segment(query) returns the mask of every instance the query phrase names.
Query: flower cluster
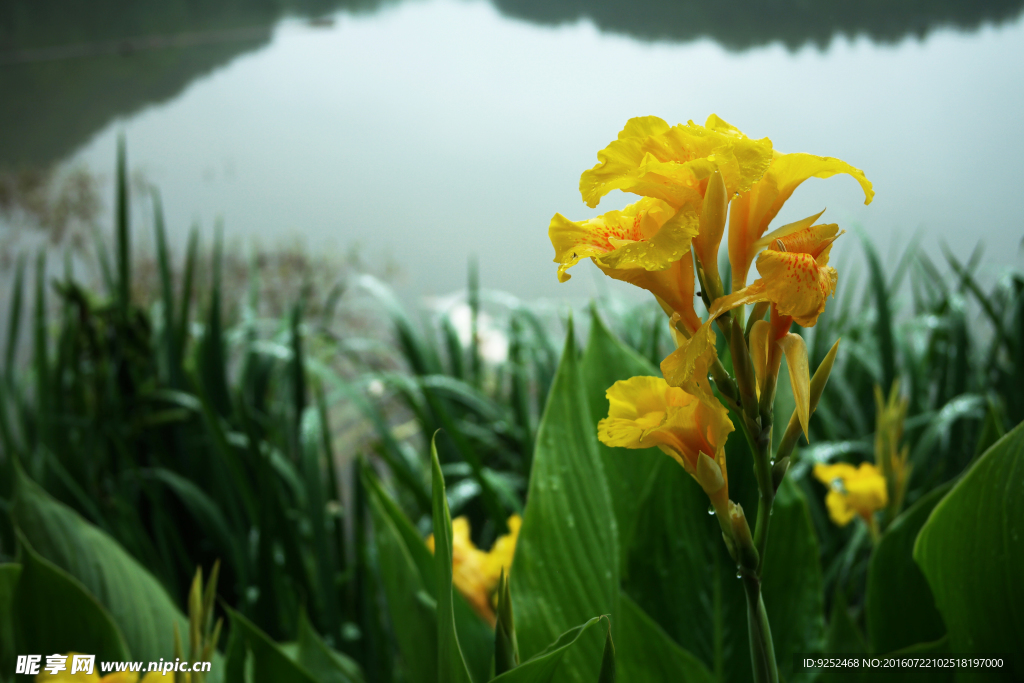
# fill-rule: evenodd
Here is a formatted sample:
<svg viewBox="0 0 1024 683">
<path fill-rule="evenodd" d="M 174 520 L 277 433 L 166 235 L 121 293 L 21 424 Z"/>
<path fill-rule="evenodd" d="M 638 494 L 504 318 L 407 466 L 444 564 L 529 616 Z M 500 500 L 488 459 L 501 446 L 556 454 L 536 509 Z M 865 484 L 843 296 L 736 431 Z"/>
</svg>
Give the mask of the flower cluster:
<svg viewBox="0 0 1024 683">
<path fill-rule="evenodd" d="M 813 327 L 837 285 L 837 271 L 829 263 L 832 245 L 843 233 L 836 224 L 818 223 L 821 213 L 769 231 L 770 224 L 797 187 L 807 179 L 846 174 L 858 181 L 869 204 L 875 194 L 863 171 L 835 158 L 776 151 L 770 139 L 752 139 L 713 114 L 702 127 L 692 122 L 673 126 L 654 116 L 630 119 L 616 139 L 598 153 L 598 164 L 581 175 L 580 190 L 586 205 L 594 207 L 613 189 L 640 196 L 634 204 L 585 221 L 573 221 L 557 213 L 548 225 L 560 282 L 570 279 L 569 269 L 588 256 L 603 273 L 652 292 L 668 317 L 677 347 L 660 365 L 664 378 L 636 377 L 608 388 L 609 414 L 599 425 L 599 439 L 607 445 L 629 448 L 660 447 L 698 481 L 711 500 L 728 541 L 748 536 L 741 511 L 729 499 L 724 443 L 734 428 L 729 409 L 739 417 L 752 443 L 771 443 L 771 415 L 777 376 L 785 354 L 797 405 L 796 420 L 804 434 L 821 388 L 812 386 L 804 338 L 789 331 L 793 325 Z M 735 380 L 717 358 L 715 325 L 728 340 Z M 718 262 L 727 223 L 731 282 L 722 282 Z M 702 321 L 693 304 L 698 293 L 709 313 Z M 758 481 L 772 478 L 767 454 Z M 745 307 L 753 305 L 751 316 L 744 326 Z M 759 277 L 747 284 L 752 265 Z"/>
</svg>

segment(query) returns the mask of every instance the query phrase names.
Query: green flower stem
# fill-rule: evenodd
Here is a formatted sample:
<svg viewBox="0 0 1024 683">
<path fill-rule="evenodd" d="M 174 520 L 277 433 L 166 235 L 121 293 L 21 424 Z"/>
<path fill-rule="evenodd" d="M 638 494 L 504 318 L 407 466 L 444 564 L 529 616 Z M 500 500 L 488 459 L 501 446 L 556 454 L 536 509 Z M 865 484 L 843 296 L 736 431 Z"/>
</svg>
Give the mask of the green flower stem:
<svg viewBox="0 0 1024 683">
<path fill-rule="evenodd" d="M 754 465 L 759 494 L 758 510 L 754 535 L 754 543 L 760 558 L 760 564 L 758 568 L 758 579 L 762 568 L 766 549 L 770 517 L 775 495 L 775 488 L 773 484 L 770 459 L 771 443 L 771 428 L 769 424 L 766 429 L 762 429 L 755 439 Z"/>
<path fill-rule="evenodd" d="M 721 395 L 731 403 L 730 407 L 735 404 L 739 398 L 739 393 L 735 382 L 720 361 L 716 356 L 710 368 L 710 373 Z M 736 414 L 742 414 L 738 409 Z"/>
<path fill-rule="evenodd" d="M 770 626 L 761 594 L 759 578 L 745 573 L 742 577 L 748 606 L 748 631 L 751 653 L 753 679 L 754 683 L 778 683 L 779 680 Z"/>
<path fill-rule="evenodd" d="M 729 340 L 730 348 L 737 387 L 740 394 L 741 403 L 747 416 L 754 419 L 758 416 L 758 409 L 755 374 L 746 341 L 743 335 L 743 331 L 737 319 L 733 317 L 731 334 Z"/>
</svg>

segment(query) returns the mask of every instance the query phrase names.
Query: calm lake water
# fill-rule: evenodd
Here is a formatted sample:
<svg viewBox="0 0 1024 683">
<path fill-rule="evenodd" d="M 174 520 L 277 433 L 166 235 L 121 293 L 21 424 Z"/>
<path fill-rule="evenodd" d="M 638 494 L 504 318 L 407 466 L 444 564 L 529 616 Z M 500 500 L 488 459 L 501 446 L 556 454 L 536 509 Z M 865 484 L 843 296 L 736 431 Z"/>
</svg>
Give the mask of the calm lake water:
<svg viewBox="0 0 1024 683">
<path fill-rule="evenodd" d="M 525 297 L 587 297 L 600 287 L 595 268 L 585 263 L 570 283 L 558 285 L 546 225 L 555 211 L 579 219 L 624 205 L 630 199 L 616 192 L 591 211 L 580 200 L 577 180 L 630 116 L 655 114 L 673 123 L 716 113 L 754 137 L 769 136 L 777 149 L 839 157 L 865 170 L 878 195 L 869 207 L 853 179 L 811 180 L 799 189 L 777 224 L 828 208 L 824 218 L 869 235 L 884 253 L 904 245 L 915 235 L 936 255 L 942 242 L 964 259 L 980 239 L 992 266 L 1019 264 L 1024 215 L 1020 186 L 1024 141 L 1024 31 L 1019 2 L 907 9 L 867 2 L 860 16 L 839 3 L 816 18 L 799 14 L 792 3 L 728 3 L 713 17 L 694 2 L 631 4 L 624 15 L 609 4 L 414 0 L 355 6 L 289 6 L 238 17 L 225 13 L 196 17 L 161 8 L 114 26 L 74 2 L 83 19 L 13 16 L 0 42 L 0 93 L 0 167 L 52 164 L 111 174 L 119 132 L 127 136 L 130 164 L 162 191 L 169 227 L 178 245 L 195 220 L 208 236 L 218 215 L 235 245 L 303 242 L 310 250 L 345 252 L 356 244 L 367 261 L 398 263 L 405 294 L 442 294 L 465 286 L 467 260 L 476 254 L 484 285 Z M 859 252 L 853 233 L 841 248 Z"/>
</svg>

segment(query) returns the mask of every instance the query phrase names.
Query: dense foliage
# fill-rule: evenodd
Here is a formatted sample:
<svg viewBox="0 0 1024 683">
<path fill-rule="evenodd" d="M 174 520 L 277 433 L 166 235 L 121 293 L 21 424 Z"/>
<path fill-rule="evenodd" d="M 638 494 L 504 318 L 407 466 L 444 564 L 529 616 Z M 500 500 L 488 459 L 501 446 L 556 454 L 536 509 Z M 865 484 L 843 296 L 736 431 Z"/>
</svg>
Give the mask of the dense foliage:
<svg viewBox="0 0 1024 683">
<path fill-rule="evenodd" d="M 529 308 L 482 292 L 472 273 L 467 299 L 471 331 L 466 342 L 453 315 L 437 314 L 418 324 L 372 279 L 351 283 L 392 328 L 386 337 L 332 326 L 338 306 L 353 305 L 337 293 L 300 298 L 281 319 L 262 319 L 257 299 L 226 302 L 215 245 L 206 286 L 197 286 L 201 258 L 197 238 L 177 269 L 156 219 L 160 286 L 151 302 L 134 291 L 123 158 L 113 254 L 97 243 L 105 290 L 92 292 L 69 272 L 49 279 L 42 255 L 33 273 L 21 261 L 11 290 L 0 401 L 0 678 L 8 681 L 17 653 L 92 652 L 108 660 L 182 657 L 173 632 L 198 634 L 190 657 L 211 643 L 218 649 L 209 681 L 389 681 L 596 680 L 614 667 L 625 681 L 748 680 L 746 611 L 717 525 L 697 484 L 659 452 L 611 450 L 597 441 L 595 424 L 608 412 L 605 391 L 615 380 L 652 372 L 671 344 L 658 309 L 599 300 L 588 315 L 556 323 Z M 1022 565 L 1023 433 L 1013 428 L 1024 416 L 1024 277 L 1014 273 L 987 287 L 977 280 L 980 254 L 963 264 L 950 255 L 946 273 L 914 249 L 886 269 L 866 244 L 867 282 L 848 281 L 807 339 L 811 368 L 818 367 L 836 336 L 843 340 L 828 383 L 777 499 L 762 591 L 772 619 L 779 668 L 786 680 L 812 680 L 818 673 L 794 667 L 795 652 L 909 652 L 998 653 L 1008 659 L 999 681 L 1022 675 L 1020 613 L 1024 596 L 1009 568 Z M 861 523 L 838 528 L 827 518 L 824 487 L 811 476 L 812 464 L 878 458 L 876 386 L 884 396 L 897 380 L 907 403 L 902 439 L 912 467 L 902 513 L 883 520 L 877 539 Z M 451 514 L 467 516 L 476 544 L 489 547 L 513 512 L 524 516 L 510 581 L 498 590 L 496 631 L 453 589 Z M 485 309 L 509 339 L 506 359 L 486 359 L 480 344 Z M 757 509 L 750 468 L 734 466 L 729 488 L 748 511 Z M 744 442 L 729 442 L 730 464 L 750 462 Z M 218 579 L 193 581 L 198 568 L 208 575 L 219 561 Z M 438 543 L 434 558 L 423 541 L 432 531 Z M 218 640 L 210 615 L 225 621 Z"/>
</svg>

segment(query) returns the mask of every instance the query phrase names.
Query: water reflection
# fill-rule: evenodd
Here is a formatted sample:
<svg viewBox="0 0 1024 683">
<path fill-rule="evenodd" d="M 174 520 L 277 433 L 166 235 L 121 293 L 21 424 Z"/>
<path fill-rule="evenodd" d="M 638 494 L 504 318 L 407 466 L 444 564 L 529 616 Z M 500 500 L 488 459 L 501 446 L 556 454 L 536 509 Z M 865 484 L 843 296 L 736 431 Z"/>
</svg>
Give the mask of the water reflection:
<svg viewBox="0 0 1024 683">
<path fill-rule="evenodd" d="M 556 24 L 590 18 L 602 31 L 624 34 L 636 39 L 683 41 L 706 37 L 729 49 L 743 49 L 778 41 L 793 49 L 811 43 L 824 47 L 837 35 L 868 37 L 875 41 L 891 43 L 908 36 L 923 37 L 940 26 L 972 30 L 987 22 L 1001 22 L 1018 16 L 1024 3 L 1020 0 L 996 0 L 982 3 L 969 0 L 912 0 L 904 3 L 887 0 L 821 0 L 814 2 L 798 0 L 647 0 L 642 3 L 626 3 L 616 0 L 491 0 L 503 14 L 537 23 Z"/>
<path fill-rule="evenodd" d="M 267 45 L 274 25 L 286 15 L 308 18 L 312 24 L 330 25 L 329 15 L 341 10 L 352 15 L 373 12 L 399 0 L 262 0 L 258 2 L 145 0 L 140 2 L 65 0 L 57 10 L 51 2 L 0 3 L 0 91 L 5 95 L 0 111 L 0 168 L 47 165 L 63 159 L 111 121 L 133 113 L 150 104 L 170 101 L 192 82 L 242 54 Z M 835 35 L 861 35 L 887 43 L 909 35 L 923 36 L 936 28 L 952 26 L 970 31 L 987 22 L 1001 22 L 1019 16 L 1024 0 L 993 0 L 983 3 L 966 0 L 916 0 L 912 2 L 823 0 L 809 9 L 805 0 L 729 0 L 713 3 L 702 0 L 648 0 L 642 3 L 623 3 L 612 0 L 490 0 L 505 16 L 549 26 L 589 19 L 601 30 L 643 40 L 687 41 L 706 36 L 729 49 L 742 49 L 778 41 L 792 49 L 810 43 L 825 47 Z"/>
</svg>

